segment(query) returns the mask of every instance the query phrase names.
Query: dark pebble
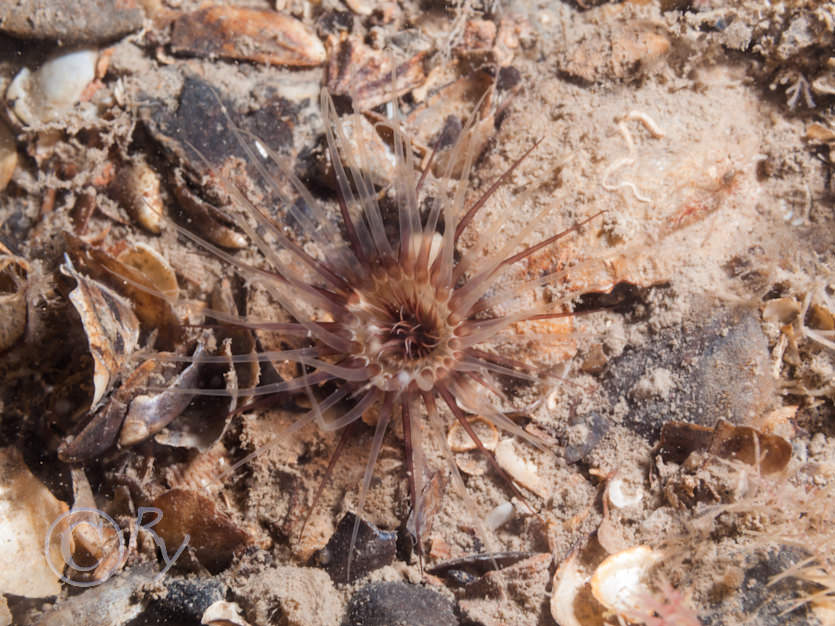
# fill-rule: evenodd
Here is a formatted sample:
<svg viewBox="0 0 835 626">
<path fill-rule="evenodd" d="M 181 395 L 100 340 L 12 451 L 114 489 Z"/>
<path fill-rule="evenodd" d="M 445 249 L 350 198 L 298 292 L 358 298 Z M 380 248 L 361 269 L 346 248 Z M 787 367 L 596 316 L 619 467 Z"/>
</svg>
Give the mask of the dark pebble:
<svg viewBox="0 0 835 626">
<path fill-rule="evenodd" d="M 518 85 L 521 81 L 521 72 L 513 66 L 507 66 L 499 69 L 497 81 L 497 89 L 503 91 L 512 89 Z"/>
<path fill-rule="evenodd" d="M 597 412 L 593 412 L 586 415 L 579 415 L 571 419 L 569 422 L 572 426 L 578 423 L 584 423 L 588 426 L 589 433 L 588 437 L 580 444 L 574 445 L 570 444 L 565 446 L 564 455 L 566 463 L 574 463 L 579 461 L 589 454 L 599 443 L 608 430 L 609 426 L 609 422 Z"/>
<path fill-rule="evenodd" d="M 225 591 L 224 587 L 221 583 L 211 579 L 191 579 L 166 577 L 162 580 L 166 590 L 165 595 L 158 596 L 154 595 L 143 613 L 133 621 L 129 622 L 128 626 L 141 626 L 147 624 L 176 624 L 180 626 L 199 626 L 202 621 L 202 617 L 206 609 L 214 603 L 224 599 Z"/>
<path fill-rule="evenodd" d="M 746 560 L 743 580 L 738 589 L 738 594 L 727 599 L 725 603 L 714 605 L 700 616 L 702 623 L 711 626 L 722 626 L 727 624 L 725 608 L 727 603 L 733 611 L 739 606 L 748 623 L 760 626 L 805 626 L 819 623 L 808 604 L 801 606 L 790 612 L 784 611 L 796 598 L 813 594 L 817 590 L 809 583 L 803 583 L 790 577 L 783 579 L 775 584 L 769 584 L 772 578 L 783 573 L 793 565 L 807 557 L 806 553 L 798 548 L 784 547 L 765 554 L 757 554 Z"/>
<path fill-rule="evenodd" d="M 364 587 L 354 594 L 350 601 L 342 626 L 457 626 L 459 622 L 453 604 L 439 594 L 429 589 L 401 582 L 375 582 Z"/>
<path fill-rule="evenodd" d="M 360 518 L 349 577 L 347 568 L 348 564 L 348 552 L 356 516 L 349 512 L 341 520 L 336 530 L 324 548 L 318 552 L 314 558 L 317 564 L 324 568 L 335 583 L 349 583 L 361 578 L 370 572 L 393 562 L 396 555 L 396 547 L 397 533 L 384 531 Z"/>
</svg>

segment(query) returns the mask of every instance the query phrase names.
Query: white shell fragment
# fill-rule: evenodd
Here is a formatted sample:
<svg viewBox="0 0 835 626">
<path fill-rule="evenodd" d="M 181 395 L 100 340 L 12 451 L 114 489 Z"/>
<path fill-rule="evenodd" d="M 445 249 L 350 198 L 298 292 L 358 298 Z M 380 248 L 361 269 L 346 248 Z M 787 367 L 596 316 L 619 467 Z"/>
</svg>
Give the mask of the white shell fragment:
<svg viewBox="0 0 835 626">
<path fill-rule="evenodd" d="M 800 303 L 793 298 L 787 297 L 768 300 L 763 307 L 762 316 L 764 321 L 782 325 L 792 322 L 800 312 L 801 308 Z"/>
<path fill-rule="evenodd" d="M 217 601 L 208 607 L 205 611 L 201 620 L 201 624 L 212 626 L 249 626 L 249 624 L 240 614 L 240 608 L 235 602 L 221 601 Z"/>
<path fill-rule="evenodd" d="M 6 95 L 10 108 L 21 122 L 28 125 L 56 121 L 80 100 L 85 89 L 95 78 L 95 71 L 98 54 L 96 50 L 84 49 L 64 53 L 50 59 L 34 72 L 24 67 L 15 77 L 9 86 Z"/>
<path fill-rule="evenodd" d="M 512 439 L 504 439 L 496 446 L 495 457 L 498 465 L 509 474 L 513 480 L 539 496 L 544 498 L 548 496 L 548 491 L 545 484 L 537 474 L 537 468 L 534 463 L 523 459 L 517 454 Z"/>
<path fill-rule="evenodd" d="M 643 496 L 643 491 L 640 487 L 630 488 L 626 487 L 624 480 L 616 478 L 609 481 L 607 488 L 607 495 L 609 503 L 612 507 L 619 509 L 635 505 L 641 501 Z"/>
<path fill-rule="evenodd" d="M 5 564 L 0 570 L 0 593 L 36 598 L 60 594 L 61 586 L 58 576 L 50 567 L 46 555 L 53 564 L 62 564 L 61 537 L 66 527 L 59 524 L 51 529 L 52 533 L 47 540 L 47 534 L 51 527 L 68 509 L 67 505 L 54 497 L 49 491 L 29 470 L 23 461 L 21 453 L 14 447 L 0 449 L 0 539 L 0 563 Z M 46 538 L 50 554 L 44 555 Z"/>
<path fill-rule="evenodd" d="M 514 505 L 509 501 L 505 501 L 497 506 L 488 513 L 485 519 L 485 524 L 488 529 L 494 531 L 506 523 L 513 517 L 514 511 Z"/>
<path fill-rule="evenodd" d="M 348 150 L 343 155 L 344 165 L 365 171 L 376 184 L 386 185 L 391 183 L 395 178 L 397 161 L 396 156 L 380 136 L 375 128 L 364 115 L 354 114 L 340 119 Z"/>
<path fill-rule="evenodd" d="M 639 545 L 614 554 L 605 559 L 596 569 L 590 580 L 592 592 L 595 598 L 609 610 L 622 615 L 639 609 L 643 599 L 653 593 L 647 583 L 648 575 L 654 565 L 660 561 L 662 554 L 645 545 Z"/>
<path fill-rule="evenodd" d="M 582 626 L 575 613 L 576 598 L 588 580 L 579 570 L 576 551 L 562 562 L 555 573 L 553 579 L 550 607 L 551 615 L 559 626 Z"/>
</svg>

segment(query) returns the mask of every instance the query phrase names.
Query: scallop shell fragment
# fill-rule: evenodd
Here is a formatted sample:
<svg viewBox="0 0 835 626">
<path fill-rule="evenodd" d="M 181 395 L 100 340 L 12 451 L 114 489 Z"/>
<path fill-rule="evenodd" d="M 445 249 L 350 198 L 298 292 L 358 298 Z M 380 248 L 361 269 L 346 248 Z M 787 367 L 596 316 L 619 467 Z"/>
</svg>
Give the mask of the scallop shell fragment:
<svg viewBox="0 0 835 626">
<path fill-rule="evenodd" d="M 590 582 L 592 593 L 597 600 L 609 610 L 622 616 L 632 613 L 641 608 L 642 599 L 650 595 L 652 591 L 646 582 L 653 567 L 661 560 L 662 554 L 645 545 L 639 545 L 614 554 L 605 559 L 597 568 L 591 578 Z"/>
<path fill-rule="evenodd" d="M 499 441 L 499 433 L 495 426 L 487 420 L 481 417 L 475 417 L 468 420 L 469 424 L 480 440 L 485 448 L 492 451 L 496 449 Z M 452 451 L 457 453 L 470 451 L 476 449 L 477 445 L 466 431 L 459 423 L 455 422 L 448 431 L 447 440 L 449 446 Z"/>
</svg>

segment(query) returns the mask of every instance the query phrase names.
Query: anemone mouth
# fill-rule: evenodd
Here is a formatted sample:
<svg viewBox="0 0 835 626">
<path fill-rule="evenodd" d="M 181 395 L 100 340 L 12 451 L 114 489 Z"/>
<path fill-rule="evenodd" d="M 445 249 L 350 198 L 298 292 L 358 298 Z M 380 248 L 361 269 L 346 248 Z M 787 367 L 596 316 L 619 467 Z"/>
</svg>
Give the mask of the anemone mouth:
<svg viewBox="0 0 835 626">
<path fill-rule="evenodd" d="M 438 288 L 429 277 L 428 268 L 415 269 L 415 261 L 394 266 L 376 275 L 368 288 L 356 290 L 347 309 L 353 318 L 352 340 L 357 349 L 354 353 L 355 357 L 368 364 L 371 373 L 370 383 L 383 391 L 428 391 L 453 367 L 460 357 L 456 347 L 455 334 L 459 324 L 450 324 L 449 297 L 445 291 Z"/>
</svg>

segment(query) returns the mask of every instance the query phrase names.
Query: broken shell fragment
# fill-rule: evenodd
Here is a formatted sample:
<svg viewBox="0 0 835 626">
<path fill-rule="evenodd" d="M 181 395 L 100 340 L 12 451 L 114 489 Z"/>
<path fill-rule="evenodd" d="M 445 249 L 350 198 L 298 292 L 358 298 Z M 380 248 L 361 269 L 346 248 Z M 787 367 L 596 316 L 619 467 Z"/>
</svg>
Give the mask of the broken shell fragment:
<svg viewBox="0 0 835 626">
<path fill-rule="evenodd" d="M 200 563 L 212 572 L 216 573 L 226 568 L 232 560 L 235 552 L 251 542 L 251 537 L 224 513 L 217 509 L 213 500 L 193 491 L 182 489 L 171 489 L 155 499 L 151 505 L 161 511 L 159 521 L 154 527 L 167 546 L 171 546 L 169 553 L 187 545 L 193 548 Z"/>
<path fill-rule="evenodd" d="M 236 603 L 221 600 L 215 602 L 208 607 L 203 614 L 200 623 L 209 626 L 249 626 L 249 623 L 240 615 L 241 609 Z"/>
<path fill-rule="evenodd" d="M 517 453 L 512 439 L 505 439 L 496 446 L 495 457 L 498 465 L 508 473 L 513 480 L 532 492 L 544 498 L 548 496 L 547 486 L 543 482 L 538 475 L 536 465 L 532 462 L 521 458 Z"/>
<path fill-rule="evenodd" d="M 349 512 L 341 520 L 327 544 L 316 556 L 317 561 L 335 583 L 350 583 L 363 577 L 368 573 L 390 564 L 396 559 L 396 533 L 382 530 L 369 522 Z M 349 547 L 353 552 L 351 558 L 350 570 L 348 569 Z M 355 523 L 357 521 L 357 535 L 353 535 Z"/>
<path fill-rule="evenodd" d="M 302 66 L 318 66 L 326 61 L 326 53 L 323 44 L 304 24 L 295 18 L 272 11 L 228 6 L 211 6 L 181 16 L 174 23 L 170 46 L 175 53 L 185 53 L 200 56 L 216 56 L 275 65 Z"/>
<path fill-rule="evenodd" d="M 29 267 L 28 263 L 22 258 L 12 255 L 9 250 L 0 243 L 0 352 L 12 346 L 24 333 L 26 328 L 27 312 L 26 292 Z"/>
<path fill-rule="evenodd" d="M 596 569 L 590 580 L 592 593 L 597 600 L 612 612 L 622 615 L 638 610 L 643 599 L 652 593 L 647 583 L 648 576 L 653 567 L 661 560 L 662 554 L 645 545 L 639 545 L 614 554 L 605 559 Z"/>
<path fill-rule="evenodd" d="M 426 82 L 424 63 L 427 53 L 421 52 L 401 63 L 395 64 L 391 57 L 369 47 L 359 37 L 345 36 L 339 37 L 332 35 L 327 40 L 329 63 L 328 61 L 326 85 L 332 96 L 349 96 L 356 111 L 365 111 L 403 95 Z"/>
<path fill-rule="evenodd" d="M 69 234 L 65 233 L 68 251 L 79 268 L 96 280 L 110 284 L 133 303 L 132 311 L 142 324 L 144 329 L 158 329 L 157 346 L 165 348 L 173 346 L 180 333 L 180 324 L 172 305 L 160 292 L 159 286 L 154 282 L 155 278 L 120 261 L 98 248 L 91 246 L 82 240 Z"/>
<path fill-rule="evenodd" d="M 50 565 L 62 568 L 62 540 L 68 528 L 60 523 L 60 518 L 69 509 L 65 503 L 56 499 L 45 486 L 30 471 L 24 462 L 21 452 L 14 447 L 0 449 L 0 538 L 0 561 L 6 565 L 0 569 L 0 594 L 12 594 L 28 597 L 42 597 L 59 594 L 62 589 L 57 574 Z M 55 527 L 49 528 L 55 522 L 59 522 Z M 47 550 L 44 554 L 45 539 Z"/>
<path fill-rule="evenodd" d="M 188 217 L 195 230 L 211 242 L 228 249 L 242 249 L 247 247 L 248 243 L 244 236 L 222 223 L 219 210 L 189 190 L 182 172 L 176 171 L 173 175 L 172 180 L 175 196 L 180 207 Z"/>
<path fill-rule="evenodd" d="M 138 161 L 122 169 L 118 185 L 118 194 L 122 203 L 134 219 L 144 228 L 154 234 L 159 234 L 161 230 L 161 224 L 164 213 L 164 207 L 160 190 L 160 180 L 156 172 L 144 161 Z"/>
<path fill-rule="evenodd" d="M 375 128 L 364 115 L 355 114 L 341 118 L 342 130 L 347 140 L 343 157 L 343 165 L 365 172 L 374 184 L 380 186 L 390 185 L 396 175 L 397 160 L 393 152 L 383 140 Z"/>
<path fill-rule="evenodd" d="M 99 456 L 105 452 L 114 444 L 122 426 L 130 399 L 137 393 L 137 389 L 146 383 L 148 378 L 155 368 L 154 361 L 145 361 L 124 379 L 119 387 L 93 415 L 80 431 L 69 440 L 61 444 L 58 449 L 58 457 L 63 461 L 70 463 L 80 463 Z"/>
<path fill-rule="evenodd" d="M 131 402 L 120 433 L 119 442 L 121 446 L 129 446 L 137 443 L 160 431 L 184 411 L 194 395 L 179 393 L 175 390 L 182 388 L 197 388 L 200 363 L 200 357 L 206 352 L 200 344 L 194 354 L 194 362 L 182 371 L 170 387 L 171 391 L 167 390 L 153 396 L 145 395 L 139 395 Z"/>
<path fill-rule="evenodd" d="M 638 504 L 642 499 L 643 495 L 643 491 L 640 487 L 629 489 L 625 487 L 624 479 L 616 478 L 608 482 L 606 493 L 609 504 L 613 507 L 618 509 Z"/>
<path fill-rule="evenodd" d="M 749 426 L 737 426 L 720 419 L 713 428 L 682 422 L 667 422 L 662 427 L 659 445 L 662 458 L 666 461 L 682 464 L 692 452 L 705 451 L 724 459 L 738 461 L 751 465 L 757 465 L 764 475 L 782 471 L 789 463 L 792 453 L 792 446 L 788 441 L 777 435 L 761 432 Z"/>
<path fill-rule="evenodd" d="M 77 286 L 69 295 L 69 299 L 78 312 L 84 328 L 94 365 L 93 383 L 94 389 L 91 407 L 95 407 L 118 378 L 125 358 L 133 352 L 137 345 L 139 337 L 139 323 L 129 304 L 120 296 L 103 285 L 77 272 L 70 261 L 69 257 L 65 257 L 65 263 L 61 267 L 61 272 L 76 280 Z"/>
<path fill-rule="evenodd" d="M 796 318 L 799 313 L 801 308 L 799 302 L 793 298 L 787 297 L 767 301 L 763 307 L 762 316 L 764 321 L 782 325 L 792 322 Z"/>
<path fill-rule="evenodd" d="M 489 463 L 483 454 L 481 454 L 477 449 L 456 454 L 455 460 L 457 467 L 464 473 L 471 476 L 481 476 L 487 473 L 489 469 Z"/>
<path fill-rule="evenodd" d="M 50 59 L 35 71 L 24 68 L 15 76 L 6 93 L 6 98 L 13 113 L 23 124 L 32 125 L 47 123 L 57 120 L 80 100 L 85 89 L 95 78 L 95 71 L 98 54 L 97 50 L 83 49 L 61 54 Z"/>
<path fill-rule="evenodd" d="M 16 167 L 18 159 L 18 155 L 14 136 L 6 124 L 0 121 L 0 191 L 3 191 L 10 181 Z"/>
<path fill-rule="evenodd" d="M 468 423 L 480 440 L 485 448 L 492 451 L 495 450 L 499 440 L 499 434 L 497 428 L 489 421 L 481 417 L 468 418 Z M 448 431 L 447 440 L 449 446 L 452 451 L 457 453 L 474 450 L 478 447 L 470 436 L 458 422 L 454 422 Z"/>
<path fill-rule="evenodd" d="M 177 298 L 179 290 L 175 272 L 163 256 L 149 246 L 143 243 L 137 243 L 133 248 L 129 248 L 120 253 L 117 258 L 118 261 L 141 272 L 155 287 L 165 297 L 172 300 Z"/>
<path fill-rule="evenodd" d="M 588 578 L 579 571 L 577 553 L 573 552 L 560 564 L 553 577 L 550 607 L 551 615 L 559 626 L 581 626 L 577 613 L 578 600 L 585 588 Z"/>
</svg>

